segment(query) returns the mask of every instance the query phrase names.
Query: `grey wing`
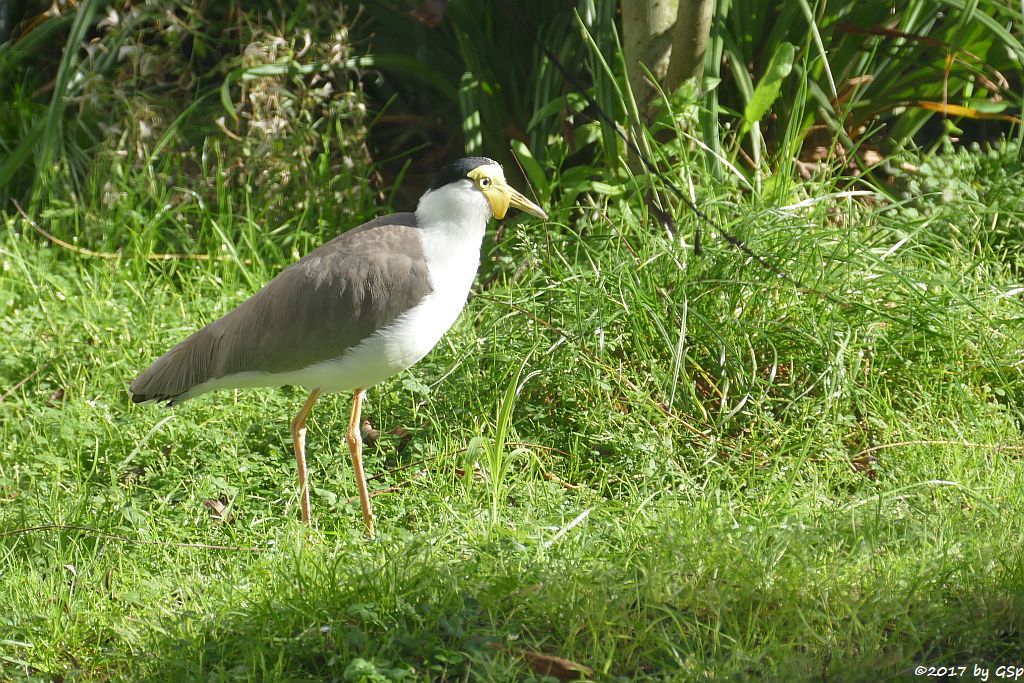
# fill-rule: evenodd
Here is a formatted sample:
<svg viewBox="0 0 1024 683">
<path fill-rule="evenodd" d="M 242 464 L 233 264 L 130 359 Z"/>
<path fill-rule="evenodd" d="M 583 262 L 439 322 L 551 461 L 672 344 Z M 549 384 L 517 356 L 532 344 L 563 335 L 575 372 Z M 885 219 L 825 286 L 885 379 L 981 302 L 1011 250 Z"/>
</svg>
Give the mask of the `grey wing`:
<svg viewBox="0 0 1024 683">
<path fill-rule="evenodd" d="M 130 384 L 133 401 L 166 400 L 172 402 L 206 381 L 245 372 L 282 373 L 301 369 L 319 361 L 337 357 L 417 304 L 432 290 L 416 227 L 408 225 L 408 215 L 396 215 L 392 225 L 376 221 L 345 234 L 320 247 L 278 275 L 260 291 L 224 317 L 207 325 L 166 353 Z"/>
</svg>

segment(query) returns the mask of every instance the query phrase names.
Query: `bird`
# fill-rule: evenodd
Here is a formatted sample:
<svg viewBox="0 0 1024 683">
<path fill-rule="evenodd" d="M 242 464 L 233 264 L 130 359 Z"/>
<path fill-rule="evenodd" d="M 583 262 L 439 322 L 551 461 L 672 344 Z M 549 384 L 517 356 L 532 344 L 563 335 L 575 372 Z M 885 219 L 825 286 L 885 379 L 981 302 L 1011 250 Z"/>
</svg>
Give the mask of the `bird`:
<svg viewBox="0 0 1024 683">
<path fill-rule="evenodd" d="M 305 441 L 307 419 L 321 394 L 352 391 L 352 405 L 346 435 L 367 535 L 375 536 L 374 521 L 362 463 L 361 408 L 367 389 L 407 369 L 423 358 L 452 326 L 465 305 L 480 264 L 482 241 L 490 218 L 502 219 L 512 207 L 547 221 L 546 212 L 508 184 L 500 164 L 486 157 L 467 157 L 445 164 L 419 200 L 415 211 L 381 216 L 340 234 L 287 267 L 231 312 L 199 329 L 158 358 L 128 385 L 132 403 L 161 403 L 172 406 L 206 393 L 219 390 L 292 385 L 308 390 L 308 398 L 291 421 L 290 429 L 296 461 L 302 522 L 311 525 Z"/>
</svg>

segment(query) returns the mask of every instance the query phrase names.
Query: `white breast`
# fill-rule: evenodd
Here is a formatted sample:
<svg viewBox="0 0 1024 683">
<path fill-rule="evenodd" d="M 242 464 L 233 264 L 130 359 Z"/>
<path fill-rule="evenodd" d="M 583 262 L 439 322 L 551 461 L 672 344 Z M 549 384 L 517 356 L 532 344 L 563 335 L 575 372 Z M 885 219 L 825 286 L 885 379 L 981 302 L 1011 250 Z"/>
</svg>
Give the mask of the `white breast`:
<svg viewBox="0 0 1024 683">
<path fill-rule="evenodd" d="M 485 198 L 467 181 L 424 194 L 417 209 L 417 222 L 421 229 L 422 248 L 433 290 L 421 302 L 340 358 L 338 373 L 327 373 L 341 381 L 337 387 L 325 381 L 320 385 L 327 391 L 340 391 L 371 386 L 413 365 L 426 355 L 452 326 L 465 304 L 479 266 L 482 240 L 491 212 Z"/>
<path fill-rule="evenodd" d="M 311 388 L 318 385 L 325 391 L 346 391 L 359 387 L 369 387 L 412 366 L 426 355 L 452 326 L 465 304 L 479 265 L 479 251 L 484 229 L 482 225 L 477 239 L 451 241 L 444 235 L 423 234 L 424 250 L 433 290 L 417 305 L 343 355 L 340 359 L 316 364 L 301 371 L 302 381 L 292 382 Z"/>
</svg>

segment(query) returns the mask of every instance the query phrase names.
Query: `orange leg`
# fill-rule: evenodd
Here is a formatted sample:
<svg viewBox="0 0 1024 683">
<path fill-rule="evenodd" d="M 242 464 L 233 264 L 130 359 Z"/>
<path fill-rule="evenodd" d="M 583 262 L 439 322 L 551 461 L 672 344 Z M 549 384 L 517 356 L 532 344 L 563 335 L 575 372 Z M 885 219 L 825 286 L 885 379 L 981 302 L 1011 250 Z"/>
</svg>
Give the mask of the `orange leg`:
<svg viewBox="0 0 1024 683">
<path fill-rule="evenodd" d="M 374 537 L 374 525 L 367 486 L 361 458 L 362 444 L 360 432 L 360 421 L 361 405 L 365 395 L 365 390 L 361 388 L 356 388 L 353 395 L 353 404 L 346 439 L 351 454 L 354 472 L 367 533 L 370 537 Z"/>
<path fill-rule="evenodd" d="M 300 411 L 291 422 L 291 431 L 297 462 L 301 513 L 302 519 L 307 525 L 311 523 L 310 504 L 307 480 L 307 472 L 305 454 L 306 421 L 314 405 L 320 394 L 320 388 L 315 388 L 310 392 L 309 396 Z"/>
</svg>

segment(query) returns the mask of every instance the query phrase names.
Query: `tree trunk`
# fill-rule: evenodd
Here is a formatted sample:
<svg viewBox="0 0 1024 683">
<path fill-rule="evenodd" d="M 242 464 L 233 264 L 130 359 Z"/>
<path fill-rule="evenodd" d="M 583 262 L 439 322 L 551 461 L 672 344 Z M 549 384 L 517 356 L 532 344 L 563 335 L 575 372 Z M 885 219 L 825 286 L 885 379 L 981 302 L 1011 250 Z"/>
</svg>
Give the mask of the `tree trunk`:
<svg viewBox="0 0 1024 683">
<path fill-rule="evenodd" d="M 671 52 L 673 48 L 673 26 L 676 22 L 677 8 L 680 4 L 689 4 L 698 0 L 622 0 L 622 35 L 627 77 L 641 114 L 646 111 L 657 90 L 650 84 L 644 66 L 659 82 L 663 82 L 669 70 Z"/>
<path fill-rule="evenodd" d="M 674 90 L 691 77 L 700 78 L 702 74 L 705 54 L 709 37 L 714 5 L 714 0 L 678 0 L 678 9 L 671 50 L 671 59 L 664 81 L 666 91 Z"/>
</svg>

